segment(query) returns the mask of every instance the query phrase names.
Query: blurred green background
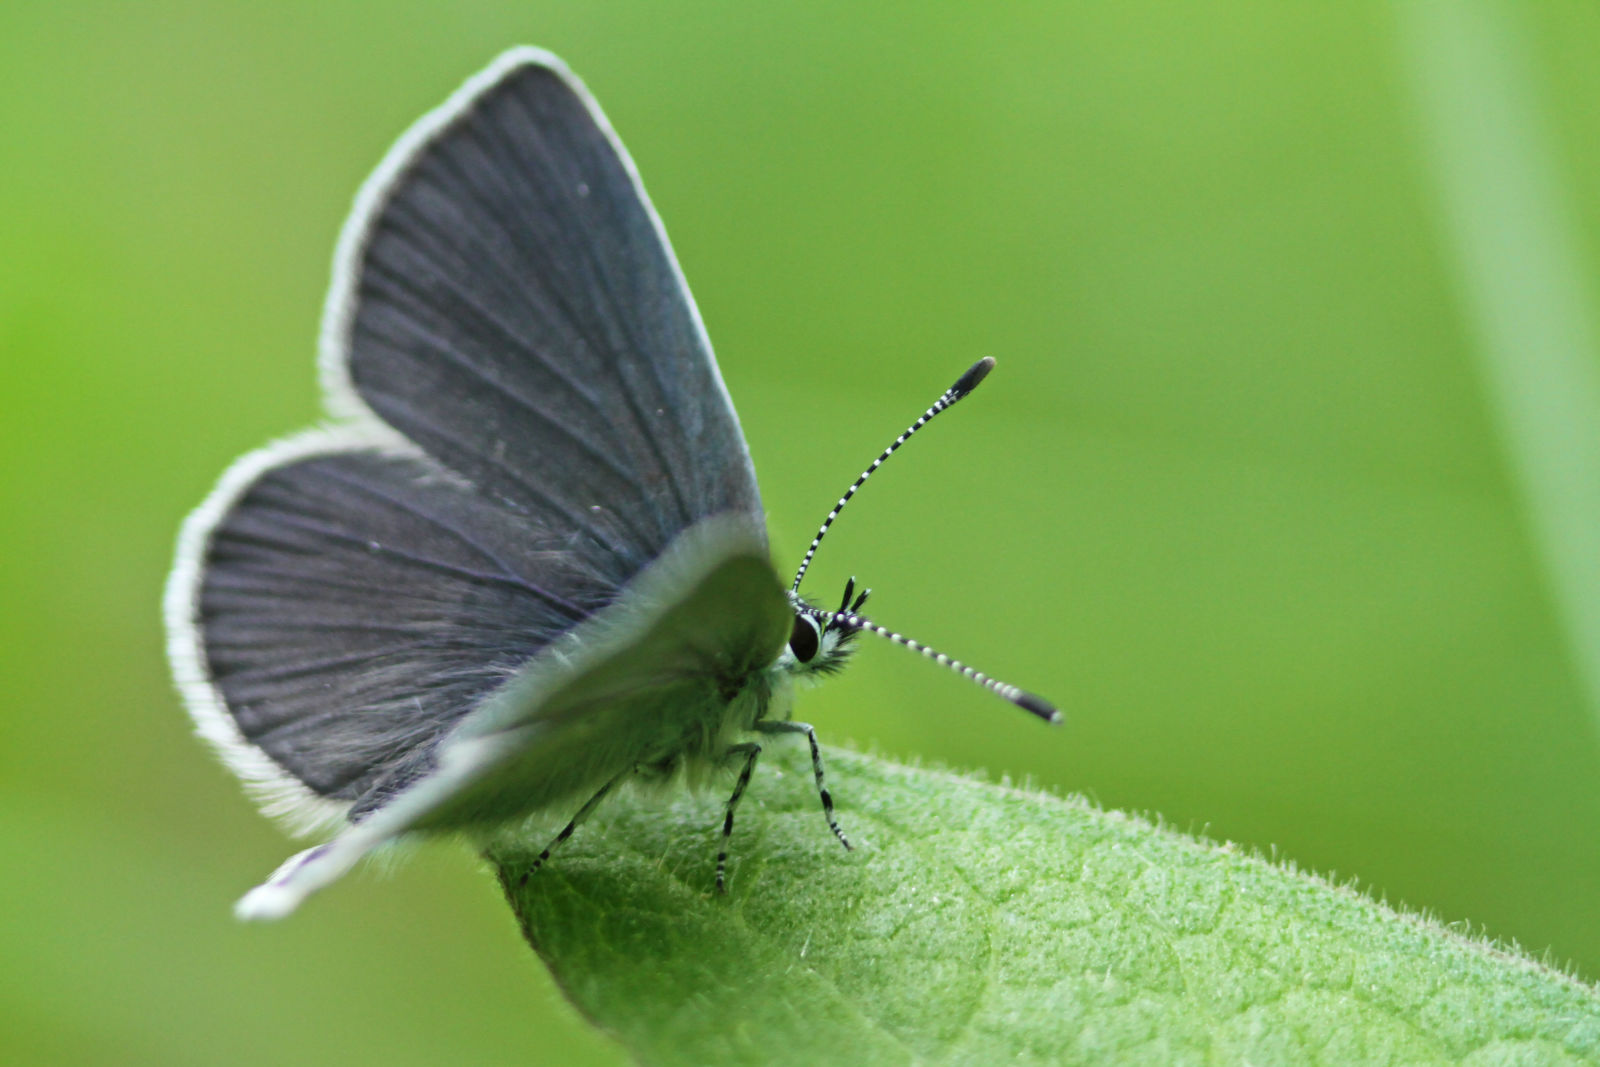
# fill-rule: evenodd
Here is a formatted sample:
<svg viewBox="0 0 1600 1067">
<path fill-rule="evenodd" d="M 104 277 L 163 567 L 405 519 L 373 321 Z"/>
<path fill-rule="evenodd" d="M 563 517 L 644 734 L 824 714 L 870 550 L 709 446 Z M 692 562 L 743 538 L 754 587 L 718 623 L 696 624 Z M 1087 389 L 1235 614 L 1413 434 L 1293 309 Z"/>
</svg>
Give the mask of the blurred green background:
<svg viewBox="0 0 1600 1067">
<path fill-rule="evenodd" d="M 1600 974 L 1600 460 L 1594 331 L 1600 220 L 1600 13 L 1591 5 L 941 4 L 55 3 L 0 4 L 0 596 L 0 1059 L 24 1063 L 616 1062 L 618 1053 L 565 1008 L 471 856 L 447 844 L 424 849 L 392 877 L 363 873 L 276 927 L 236 925 L 230 904 L 292 850 L 191 735 L 166 676 L 158 604 L 177 524 L 235 455 L 317 419 L 313 342 L 335 234 L 358 184 L 400 130 L 508 44 L 555 49 L 587 80 L 636 158 L 698 298 L 758 464 L 778 558 L 795 561 L 837 494 L 868 459 L 979 355 L 999 358 L 996 376 L 874 479 L 830 538 L 807 587 L 823 593 L 853 574 L 873 586 L 879 619 L 1061 702 L 1069 721 L 1054 732 L 892 647 L 868 647 L 849 673 L 801 702 L 826 739 L 1034 781 L 1262 849 Z M 853 786 L 833 785 L 848 821 Z"/>
</svg>

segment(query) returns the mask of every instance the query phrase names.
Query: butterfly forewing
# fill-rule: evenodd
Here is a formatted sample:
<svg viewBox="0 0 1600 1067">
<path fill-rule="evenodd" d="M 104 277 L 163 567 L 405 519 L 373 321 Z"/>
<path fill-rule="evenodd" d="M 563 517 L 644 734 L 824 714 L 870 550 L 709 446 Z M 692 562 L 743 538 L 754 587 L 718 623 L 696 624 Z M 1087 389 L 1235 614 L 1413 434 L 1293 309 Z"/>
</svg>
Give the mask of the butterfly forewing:
<svg viewBox="0 0 1600 1067">
<path fill-rule="evenodd" d="M 544 54 L 521 50 L 501 59 L 402 142 L 364 190 L 344 239 L 324 339 L 330 383 L 352 389 L 364 405 L 486 493 L 552 527 L 572 530 L 579 550 L 614 557 L 635 572 L 661 553 L 676 534 L 700 518 L 728 510 L 760 516 L 759 494 L 746 448 L 691 298 L 630 162 L 582 86 Z"/>
</svg>

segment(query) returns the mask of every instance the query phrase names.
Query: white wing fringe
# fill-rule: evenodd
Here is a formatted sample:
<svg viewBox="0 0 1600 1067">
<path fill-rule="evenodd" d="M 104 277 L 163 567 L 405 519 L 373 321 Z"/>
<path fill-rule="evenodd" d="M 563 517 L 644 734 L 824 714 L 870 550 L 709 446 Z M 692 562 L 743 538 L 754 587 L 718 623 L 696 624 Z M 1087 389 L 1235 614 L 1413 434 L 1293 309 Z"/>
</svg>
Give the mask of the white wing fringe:
<svg viewBox="0 0 1600 1067">
<path fill-rule="evenodd" d="M 330 842 L 295 854 L 274 871 L 267 881 L 253 889 L 237 902 L 233 911 L 238 919 L 248 921 L 267 921 L 281 919 L 292 913 L 306 897 L 339 879 L 375 846 L 382 843 L 357 824 Z"/>
<path fill-rule="evenodd" d="M 402 836 L 422 818 L 450 799 L 457 797 L 495 764 L 497 759 L 520 746 L 521 731 L 509 731 L 487 737 L 447 740 L 441 743 L 437 770 L 325 844 L 297 853 L 280 866 L 267 880 L 240 899 L 234 909 L 237 918 L 248 921 L 278 920 L 292 913 L 308 896 L 338 880 L 374 849 Z"/>
</svg>

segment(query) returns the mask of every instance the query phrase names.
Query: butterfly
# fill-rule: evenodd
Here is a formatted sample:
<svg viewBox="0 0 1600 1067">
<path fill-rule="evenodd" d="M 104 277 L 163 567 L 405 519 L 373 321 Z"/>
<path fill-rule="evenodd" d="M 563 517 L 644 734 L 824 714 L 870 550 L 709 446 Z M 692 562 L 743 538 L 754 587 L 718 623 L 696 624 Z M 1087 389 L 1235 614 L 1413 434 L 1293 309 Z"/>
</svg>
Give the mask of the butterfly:
<svg viewBox="0 0 1600 1067">
<path fill-rule="evenodd" d="M 866 618 L 853 578 L 835 609 L 802 599 L 799 585 L 823 535 L 853 493 L 917 429 L 971 391 L 994 364 L 978 362 L 860 476 L 826 518 L 790 587 L 772 569 L 752 459 L 695 306 L 634 166 L 588 91 L 554 55 L 525 47 L 506 52 L 402 136 L 362 188 L 340 236 L 320 340 L 320 371 L 330 422 L 242 457 L 183 526 L 165 601 L 171 665 L 196 727 L 269 814 L 332 838 L 292 857 L 236 906 L 241 918 L 279 918 L 377 848 L 412 834 L 496 828 L 536 813 L 577 810 L 553 848 L 623 780 L 740 769 L 727 806 L 715 884 L 722 890 L 734 813 L 768 737 L 793 733 L 808 738 L 825 820 L 843 845 L 813 728 L 790 717 L 794 683 L 839 669 L 861 633 L 879 634 L 947 665 L 1049 722 L 1060 715 L 1047 701 L 976 672 Z"/>
</svg>

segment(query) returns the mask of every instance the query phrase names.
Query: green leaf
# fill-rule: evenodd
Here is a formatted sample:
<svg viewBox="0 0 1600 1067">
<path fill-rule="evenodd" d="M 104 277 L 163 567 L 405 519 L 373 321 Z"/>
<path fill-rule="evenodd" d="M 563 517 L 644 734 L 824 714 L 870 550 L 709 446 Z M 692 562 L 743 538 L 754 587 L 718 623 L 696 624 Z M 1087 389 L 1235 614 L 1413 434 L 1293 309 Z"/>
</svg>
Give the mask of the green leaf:
<svg viewBox="0 0 1600 1067">
<path fill-rule="evenodd" d="M 692 796 L 641 790 L 604 807 L 523 887 L 516 886 L 537 848 L 503 844 L 490 854 L 525 933 L 577 1007 L 649 1064 L 850 1063 L 1600 1063 L 1600 998 L 1593 989 L 1549 967 L 1303 873 L 1086 804 L 838 750 L 825 752 L 842 823 L 858 848 L 846 854 L 824 826 L 803 748 L 771 745 L 735 827 L 728 896 L 713 893 L 722 791 Z"/>
</svg>

